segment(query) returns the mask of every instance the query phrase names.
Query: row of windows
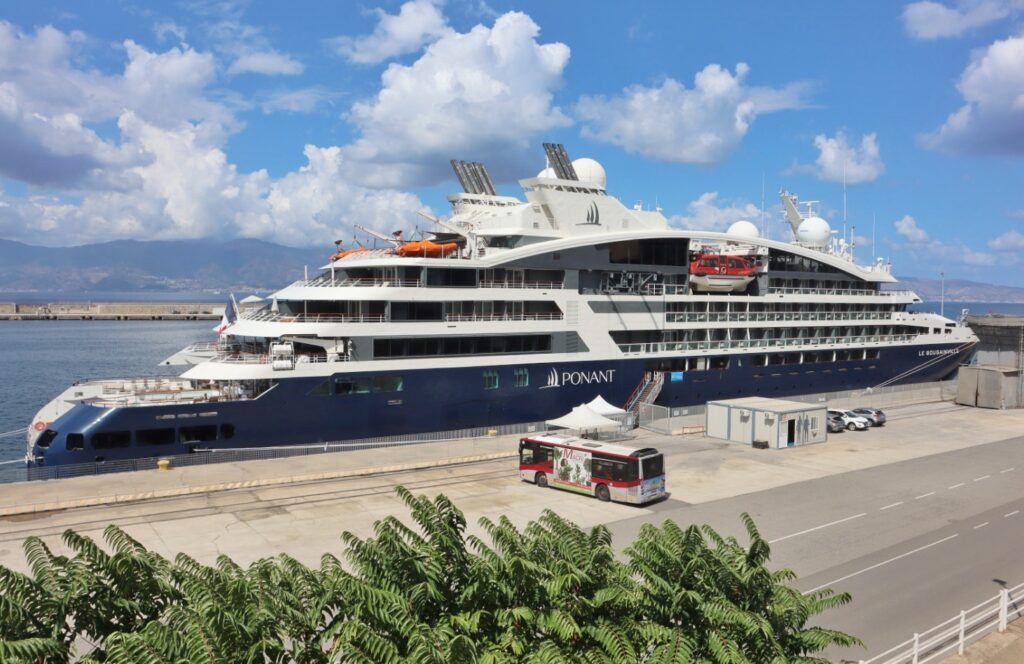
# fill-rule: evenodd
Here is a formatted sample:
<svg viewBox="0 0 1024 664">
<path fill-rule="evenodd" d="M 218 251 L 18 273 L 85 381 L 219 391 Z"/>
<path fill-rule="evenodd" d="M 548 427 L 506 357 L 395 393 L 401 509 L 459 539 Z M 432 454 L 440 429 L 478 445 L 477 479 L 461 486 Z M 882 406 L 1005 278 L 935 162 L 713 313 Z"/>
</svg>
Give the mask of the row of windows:
<svg viewBox="0 0 1024 664">
<path fill-rule="evenodd" d="M 211 424 L 177 428 L 163 428 L 139 430 L 134 432 L 135 444 L 144 446 L 157 445 L 168 445 L 177 442 L 185 444 L 222 440 L 228 440 L 234 437 L 235 431 L 234 425 L 228 424 L 215 425 Z M 115 432 L 99 432 L 92 435 L 89 441 L 91 448 L 96 450 L 127 448 L 132 444 L 133 431 L 117 431 Z M 85 435 L 80 433 L 69 433 L 66 437 L 66 448 L 73 451 L 85 449 Z M 58 432 L 51 430 L 46 430 L 37 443 L 41 447 L 47 448 Z"/>
<path fill-rule="evenodd" d="M 551 352 L 551 335 L 512 335 L 507 336 L 398 338 L 374 340 L 374 358 L 421 357 L 440 355 L 463 355 L 510 354 L 540 352 Z"/>
<path fill-rule="evenodd" d="M 309 392 L 310 396 L 326 396 L 331 394 L 333 384 L 333 393 L 337 395 L 402 392 L 404 388 L 403 376 L 398 375 L 383 375 L 385 376 L 361 377 L 337 376 L 330 380 L 323 381 Z"/>
<path fill-rule="evenodd" d="M 517 388 L 529 386 L 529 368 L 521 367 L 519 368 L 513 368 L 512 377 L 512 387 Z M 494 390 L 500 388 L 500 373 L 496 370 L 487 370 L 483 372 L 483 386 L 485 390 Z"/>
</svg>

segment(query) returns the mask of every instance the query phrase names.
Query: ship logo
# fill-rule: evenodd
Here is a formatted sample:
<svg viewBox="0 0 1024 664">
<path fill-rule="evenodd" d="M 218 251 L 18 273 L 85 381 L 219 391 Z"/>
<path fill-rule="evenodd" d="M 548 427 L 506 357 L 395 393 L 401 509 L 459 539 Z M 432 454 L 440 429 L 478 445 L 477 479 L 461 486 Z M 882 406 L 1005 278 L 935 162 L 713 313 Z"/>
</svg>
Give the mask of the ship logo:
<svg viewBox="0 0 1024 664">
<path fill-rule="evenodd" d="M 616 369 L 597 370 L 589 371 L 565 371 L 559 372 L 556 368 L 552 368 L 549 373 L 547 379 L 547 384 L 538 389 L 558 388 L 567 385 L 574 385 L 612 383 Z"/>
<path fill-rule="evenodd" d="M 592 202 L 587 211 L 586 217 L 586 221 L 576 225 L 600 225 L 600 216 L 599 209 L 596 202 Z"/>
</svg>

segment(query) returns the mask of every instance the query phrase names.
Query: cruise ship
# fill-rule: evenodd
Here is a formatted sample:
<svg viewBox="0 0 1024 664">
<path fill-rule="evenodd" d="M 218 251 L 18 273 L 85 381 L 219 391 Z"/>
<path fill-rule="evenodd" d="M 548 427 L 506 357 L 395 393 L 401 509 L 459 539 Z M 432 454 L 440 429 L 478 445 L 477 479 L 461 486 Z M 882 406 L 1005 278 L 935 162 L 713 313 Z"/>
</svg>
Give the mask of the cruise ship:
<svg viewBox="0 0 1024 664">
<path fill-rule="evenodd" d="M 450 196 L 451 215 L 430 220 L 435 233 L 413 242 L 363 229 L 379 238 L 377 246 L 339 247 L 318 274 L 277 291 L 261 309 L 242 313 L 215 343 L 189 347 L 178 356 L 192 365 L 179 376 L 85 381 L 73 385 L 41 409 L 29 426 L 28 462 L 37 465 L 87 463 L 225 449 L 278 447 L 544 421 L 597 397 L 634 411 L 644 402 L 677 408 L 746 395 L 780 396 L 944 379 L 969 359 L 977 339 L 969 328 L 935 314 L 909 311 L 920 300 L 913 292 L 898 289 L 887 263 L 855 264 L 853 247 L 793 194 L 780 192 L 792 242 L 766 239 L 750 221 L 737 220 L 725 233 L 674 229 L 660 210 L 626 205 L 607 193 L 605 169 L 591 158 L 571 161 L 562 145 L 544 144 L 548 165 L 538 176 L 519 181 L 525 198 L 499 195 L 483 164 L 452 161 L 463 191 Z"/>
</svg>

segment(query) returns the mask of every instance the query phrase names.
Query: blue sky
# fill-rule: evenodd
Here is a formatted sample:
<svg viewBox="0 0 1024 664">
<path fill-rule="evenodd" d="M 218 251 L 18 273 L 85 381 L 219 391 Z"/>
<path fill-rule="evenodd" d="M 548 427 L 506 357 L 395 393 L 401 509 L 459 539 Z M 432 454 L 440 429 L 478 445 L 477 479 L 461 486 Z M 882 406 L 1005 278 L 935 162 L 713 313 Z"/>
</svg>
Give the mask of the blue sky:
<svg viewBox="0 0 1024 664">
<path fill-rule="evenodd" d="M 351 237 L 354 222 L 387 230 L 418 225 L 417 208 L 446 214 L 446 194 L 458 188 L 447 167 L 449 157 L 484 161 L 507 193 L 517 193 L 516 178 L 532 176 L 544 166 L 540 142 L 564 142 L 573 157 L 596 157 L 608 171 L 610 191 L 627 203 L 659 204 L 676 226 L 720 230 L 739 218 L 759 218 L 763 177 L 771 237 L 786 238 L 776 195 L 781 187 L 817 201 L 835 229 L 842 225 L 843 176 L 846 172 L 849 224 L 856 227 L 862 263 L 877 255 L 892 258 L 897 275 L 974 279 L 1024 287 L 1024 0 L 966 0 L 836 3 L 638 3 L 458 1 L 284 3 L 202 0 L 145 4 L 125 1 L 6 3 L 0 8 L 0 236 L 50 246 L 123 238 L 258 237 L 300 247 Z"/>
</svg>

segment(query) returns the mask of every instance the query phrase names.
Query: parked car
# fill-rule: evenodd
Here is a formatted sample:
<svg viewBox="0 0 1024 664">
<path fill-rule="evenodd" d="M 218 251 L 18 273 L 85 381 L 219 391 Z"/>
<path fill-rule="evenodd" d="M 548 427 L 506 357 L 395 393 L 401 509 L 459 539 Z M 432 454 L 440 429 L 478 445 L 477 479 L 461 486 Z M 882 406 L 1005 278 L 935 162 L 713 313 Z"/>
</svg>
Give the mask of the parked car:
<svg viewBox="0 0 1024 664">
<path fill-rule="evenodd" d="M 857 415 L 868 419 L 872 426 L 883 426 L 886 422 L 886 415 L 882 410 L 874 408 L 864 407 L 853 409 L 851 412 Z"/>
<path fill-rule="evenodd" d="M 838 433 L 844 431 L 846 427 L 846 425 L 843 419 L 839 417 L 827 417 L 827 429 L 828 433 Z"/>
<path fill-rule="evenodd" d="M 847 430 L 865 430 L 871 427 L 870 421 L 866 418 L 855 414 L 851 411 L 839 410 L 833 410 L 829 409 L 827 413 L 829 417 L 838 417 L 843 421 L 844 425 Z"/>
</svg>

